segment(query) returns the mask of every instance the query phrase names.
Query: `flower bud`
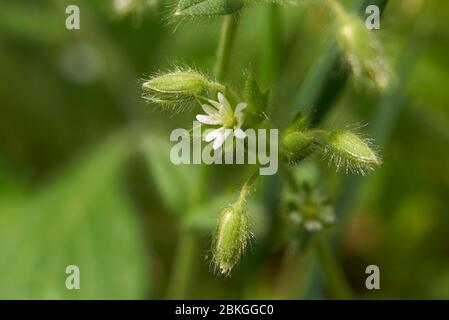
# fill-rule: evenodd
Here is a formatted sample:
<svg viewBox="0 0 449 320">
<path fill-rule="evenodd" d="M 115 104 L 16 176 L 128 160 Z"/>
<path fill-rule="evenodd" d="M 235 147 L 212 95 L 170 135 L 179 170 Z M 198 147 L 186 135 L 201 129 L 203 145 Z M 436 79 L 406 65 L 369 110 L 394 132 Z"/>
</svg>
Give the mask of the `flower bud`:
<svg viewBox="0 0 449 320">
<path fill-rule="evenodd" d="M 205 16 L 228 15 L 238 11 L 242 8 L 244 4 L 243 0 L 180 0 L 178 4 L 177 9 L 174 14 L 176 16 Z"/>
<path fill-rule="evenodd" d="M 334 162 L 338 169 L 342 166 L 346 166 L 346 171 L 350 170 L 355 171 L 363 175 L 365 171 L 373 169 L 373 167 L 381 164 L 381 162 L 374 151 L 370 147 L 368 141 L 363 140 L 355 134 L 349 131 L 331 131 L 326 139 L 325 154 Z"/>
<path fill-rule="evenodd" d="M 337 24 L 336 27 L 336 39 L 339 46 L 345 55 L 355 77 L 365 80 L 372 84 L 379 89 L 384 89 L 388 87 L 392 80 L 392 74 L 391 67 L 386 59 L 382 48 L 373 31 L 367 29 L 363 21 L 358 17 L 345 11 L 337 1 L 331 1 L 332 7 L 336 15 Z"/>
<path fill-rule="evenodd" d="M 236 204 L 223 210 L 220 216 L 215 236 L 213 247 L 213 261 L 221 274 L 229 274 L 233 267 L 237 264 L 245 250 L 250 235 L 249 228 L 249 220 L 245 205 L 241 202 L 237 202 Z"/>
<path fill-rule="evenodd" d="M 209 89 L 216 89 L 220 87 L 220 85 L 210 81 L 200 73 L 192 71 L 176 71 L 154 77 L 143 83 L 142 87 L 144 91 L 146 99 L 151 102 L 169 106 L 176 106 L 190 103 L 195 100 L 196 96 L 202 95 Z"/>
<path fill-rule="evenodd" d="M 298 162 L 308 156 L 312 152 L 313 140 L 310 136 L 303 132 L 299 131 L 292 131 L 284 135 L 282 139 L 282 146 L 284 153 L 284 155 L 290 163 L 294 163 Z"/>
<path fill-rule="evenodd" d="M 309 155 L 313 152 L 313 147 L 314 137 L 307 130 L 308 122 L 307 118 L 300 113 L 299 112 L 293 121 L 288 127 L 286 131 L 282 137 L 281 144 L 283 155 L 287 160 L 289 162 L 293 164 L 300 161 Z"/>
</svg>

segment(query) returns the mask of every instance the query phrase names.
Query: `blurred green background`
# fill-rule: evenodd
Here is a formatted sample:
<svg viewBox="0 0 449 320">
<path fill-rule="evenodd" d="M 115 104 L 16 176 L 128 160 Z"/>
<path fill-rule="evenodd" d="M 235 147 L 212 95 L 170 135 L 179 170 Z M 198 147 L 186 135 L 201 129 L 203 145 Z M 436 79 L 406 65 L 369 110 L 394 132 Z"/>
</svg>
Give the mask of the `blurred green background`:
<svg viewBox="0 0 449 320">
<path fill-rule="evenodd" d="M 292 245 L 277 245 L 273 215 L 279 214 L 280 177 L 261 178 L 250 205 L 256 236 L 252 247 L 230 278 L 220 277 L 210 271 L 210 238 L 220 209 L 234 199 L 247 171 L 243 168 L 228 167 L 174 166 L 169 162 L 169 132 L 177 127 L 190 128 L 196 109 L 173 114 L 144 103 L 141 97 L 141 80 L 152 73 L 178 65 L 188 65 L 207 72 L 212 69 L 220 26 L 220 18 L 189 22 L 168 19 L 174 4 L 163 0 L 141 1 L 130 13 L 118 10 L 113 1 L 0 0 L 0 298 L 69 299 L 258 298 L 337 298 L 329 274 L 321 267 L 314 250 L 291 250 Z M 445 88 L 449 80 L 448 1 L 392 0 L 386 7 L 379 35 L 390 59 L 394 62 L 400 83 L 385 94 L 364 90 L 350 79 L 324 120 L 323 127 L 332 128 L 355 124 L 369 124 L 361 130 L 377 138 L 384 165 L 366 178 L 358 178 L 337 173 L 318 157 L 297 169 L 298 176 L 312 176 L 333 198 L 339 218 L 335 227 L 322 236 L 335 247 L 336 278 L 344 277 L 354 297 L 371 299 L 386 298 L 449 298 L 449 91 Z M 328 12 L 306 1 L 293 4 L 256 3 L 243 10 L 234 49 L 228 82 L 238 89 L 242 85 L 243 71 L 248 68 L 254 70 L 263 87 L 272 87 L 272 107 L 277 117 L 286 108 L 298 108 L 294 101 L 311 65 L 322 57 L 331 22 Z M 365 267 L 371 264 L 380 266 L 381 290 L 368 291 L 365 287 Z M 81 11 L 81 30 L 67 30 L 65 9 L 68 4 L 77 4 Z M 66 290 L 66 266 L 73 264 L 80 267 L 81 290 Z"/>
</svg>

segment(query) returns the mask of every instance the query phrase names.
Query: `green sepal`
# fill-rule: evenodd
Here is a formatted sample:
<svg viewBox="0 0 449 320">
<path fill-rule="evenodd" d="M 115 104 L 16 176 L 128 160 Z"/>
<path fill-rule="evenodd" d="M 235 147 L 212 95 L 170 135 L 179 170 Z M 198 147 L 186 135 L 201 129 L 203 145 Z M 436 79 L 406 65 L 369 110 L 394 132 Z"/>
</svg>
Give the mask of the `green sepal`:
<svg viewBox="0 0 449 320">
<path fill-rule="evenodd" d="M 265 115 L 270 95 L 269 89 L 263 92 L 261 90 L 257 82 L 252 74 L 248 73 L 246 81 L 244 90 L 245 102 L 247 103 L 247 107 L 244 112 L 245 112 L 245 122 L 246 126 L 251 127 L 255 127 L 263 121 L 267 117 Z"/>
</svg>

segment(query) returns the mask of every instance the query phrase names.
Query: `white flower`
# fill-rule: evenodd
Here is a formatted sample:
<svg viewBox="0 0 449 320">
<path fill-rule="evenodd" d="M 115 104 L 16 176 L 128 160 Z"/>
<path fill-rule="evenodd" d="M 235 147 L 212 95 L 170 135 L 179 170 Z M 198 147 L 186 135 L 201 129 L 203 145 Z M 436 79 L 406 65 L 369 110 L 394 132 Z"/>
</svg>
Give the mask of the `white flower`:
<svg viewBox="0 0 449 320">
<path fill-rule="evenodd" d="M 325 227 L 325 226 L 333 224 L 335 221 L 335 216 L 332 209 L 328 206 L 322 208 L 320 212 L 304 210 L 305 209 L 300 208 L 289 213 L 289 218 L 292 223 L 297 226 L 301 226 L 305 229 L 310 232 L 319 231 Z"/>
<path fill-rule="evenodd" d="M 209 142 L 214 140 L 213 149 L 216 150 L 220 148 L 228 138 L 234 136 L 239 139 L 243 139 L 247 136 L 241 128 L 244 121 L 244 116 L 242 110 L 246 108 L 247 104 L 242 102 L 236 105 L 234 112 L 229 102 L 220 91 L 217 96 L 218 101 L 208 100 L 209 104 L 203 104 L 202 107 L 204 111 L 208 115 L 197 115 L 196 118 L 199 122 L 209 125 L 219 125 L 220 127 L 207 134 L 204 141 Z"/>
</svg>

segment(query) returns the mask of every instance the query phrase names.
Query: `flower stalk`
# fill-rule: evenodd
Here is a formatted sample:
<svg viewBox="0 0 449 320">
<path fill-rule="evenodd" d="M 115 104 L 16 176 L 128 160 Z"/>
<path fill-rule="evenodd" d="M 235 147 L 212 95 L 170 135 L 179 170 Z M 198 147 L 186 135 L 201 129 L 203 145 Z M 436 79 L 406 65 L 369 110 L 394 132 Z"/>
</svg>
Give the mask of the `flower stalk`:
<svg viewBox="0 0 449 320">
<path fill-rule="evenodd" d="M 226 15 L 223 19 L 220 35 L 220 38 L 216 55 L 216 61 L 214 69 L 214 73 L 215 77 L 219 80 L 223 80 L 226 76 L 227 69 L 229 68 L 230 57 L 236 33 L 239 18 L 239 14 Z"/>
</svg>

